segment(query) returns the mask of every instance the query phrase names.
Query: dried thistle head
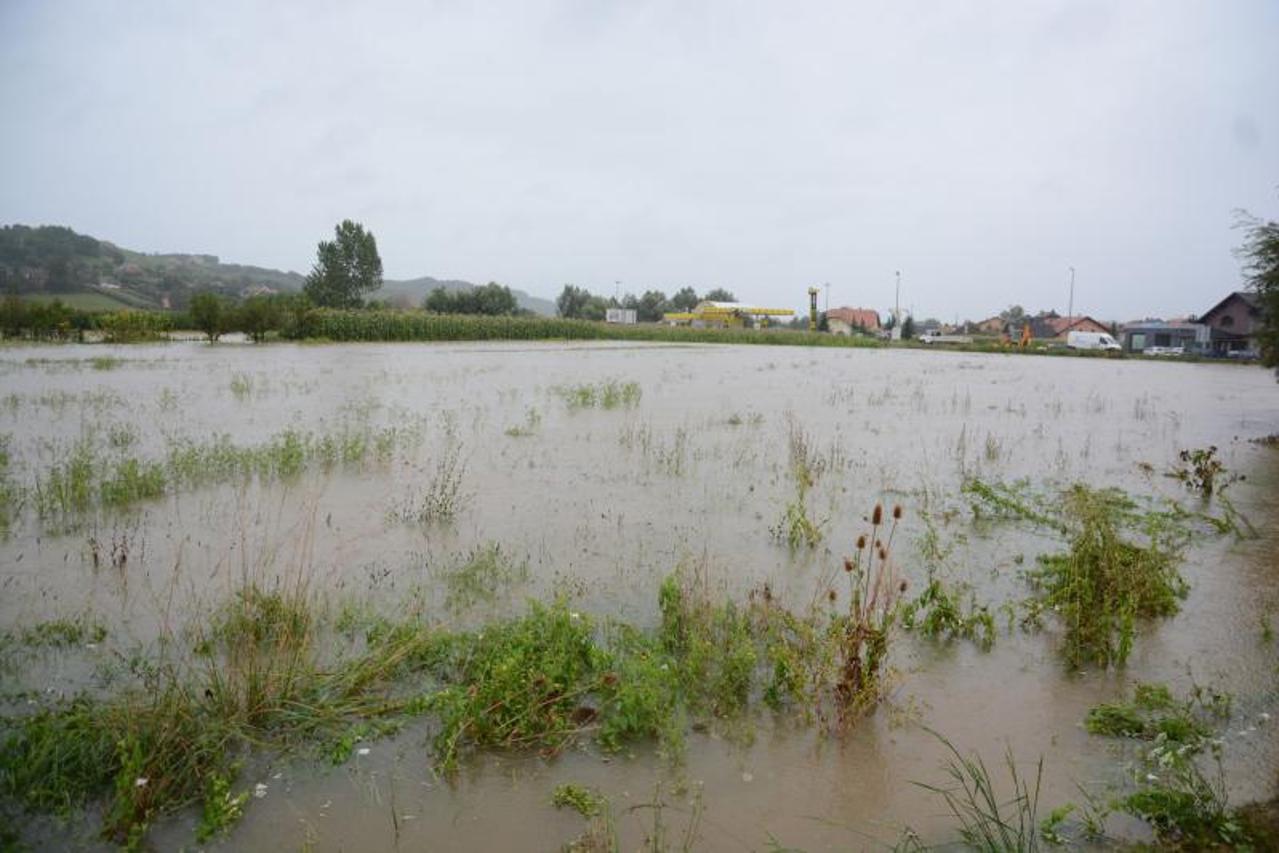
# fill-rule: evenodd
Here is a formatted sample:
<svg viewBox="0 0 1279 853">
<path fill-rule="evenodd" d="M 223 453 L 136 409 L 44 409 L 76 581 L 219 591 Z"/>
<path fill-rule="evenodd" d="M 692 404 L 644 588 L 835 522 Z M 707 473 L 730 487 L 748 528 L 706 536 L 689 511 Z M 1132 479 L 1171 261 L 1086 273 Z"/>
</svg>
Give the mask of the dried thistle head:
<svg viewBox="0 0 1279 853">
<path fill-rule="evenodd" d="M 904 579 L 899 583 L 899 592 L 904 594 L 907 590 L 909 585 L 908 580 Z"/>
<path fill-rule="evenodd" d="M 872 515 L 872 524 L 877 526 L 882 523 L 883 511 L 882 504 L 877 503 L 874 508 Z"/>
<path fill-rule="evenodd" d="M 903 514 L 903 510 L 900 504 L 895 504 L 892 510 L 892 516 L 894 520 L 900 520 Z"/>
<path fill-rule="evenodd" d="M 828 589 L 828 599 L 831 603 L 835 603 L 837 599 L 837 591 L 833 588 Z"/>
<path fill-rule="evenodd" d="M 881 562 L 886 561 L 888 556 L 887 551 L 884 547 L 880 546 L 878 550 L 878 555 Z"/>
<path fill-rule="evenodd" d="M 856 547 L 858 551 L 864 550 L 867 544 L 867 538 L 864 533 L 858 537 L 856 543 Z"/>
<path fill-rule="evenodd" d="M 850 558 L 845 558 L 843 564 L 845 572 L 851 573 L 854 569 L 854 565 Z"/>
</svg>

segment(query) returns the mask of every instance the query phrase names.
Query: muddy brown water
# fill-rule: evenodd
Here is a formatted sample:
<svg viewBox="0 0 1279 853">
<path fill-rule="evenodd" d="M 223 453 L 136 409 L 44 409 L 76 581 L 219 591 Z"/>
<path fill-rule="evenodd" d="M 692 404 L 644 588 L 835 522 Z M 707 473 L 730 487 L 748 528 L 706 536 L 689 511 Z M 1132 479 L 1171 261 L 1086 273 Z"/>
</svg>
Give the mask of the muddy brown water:
<svg viewBox="0 0 1279 853">
<path fill-rule="evenodd" d="M 1181 449 L 1216 445 L 1229 470 L 1248 474 L 1228 492 L 1261 533 L 1254 541 L 1205 537 L 1190 549 L 1182 568 L 1193 589 L 1178 617 L 1144 628 L 1124 670 L 1066 672 L 1055 653 L 1055 632 L 1001 631 L 992 652 L 906 636 L 893 650 L 896 686 L 889 702 L 840 739 L 762 713 L 737 732 L 691 733 L 683 764 L 675 768 L 648 748 L 608 757 L 587 745 L 551 760 L 511 754 L 481 754 L 450 781 L 433 776 L 422 730 L 375 742 L 340 769 L 294 759 L 252 764 L 241 784 L 264 786 L 224 845 L 238 849 L 555 849 L 584 829 L 580 817 L 549 805 L 551 788 L 564 781 L 595 785 L 611 798 L 624 848 L 633 848 L 653 829 L 655 796 L 670 837 L 679 840 L 698 800 L 697 849 L 766 849 L 772 840 L 804 849 L 875 849 L 911 824 L 927 839 L 947 827 L 943 804 L 913 782 L 942 782 L 943 748 L 921 723 L 995 766 L 1009 749 L 1026 773 L 1043 757 L 1043 804 L 1079 801 L 1078 784 L 1103 793 L 1123 785 L 1136 755 L 1081 728 L 1085 712 L 1142 679 L 1212 686 L 1235 694 L 1235 713 L 1224 734 L 1226 778 L 1237 801 L 1274 796 L 1279 755 L 1277 671 L 1279 644 L 1261 641 L 1261 620 L 1279 618 L 1279 452 L 1247 441 L 1279 430 L 1279 390 L 1271 373 L 1252 367 L 882 350 L 592 344 L 273 346 L 178 344 L 158 346 L 26 347 L 0 349 L 0 434 L 8 434 L 14 477 L 27 484 L 87 435 L 106 453 L 161 459 L 175 442 L 226 435 L 238 445 L 259 444 L 287 429 L 326 433 L 359 427 L 400 427 L 407 434 L 386 464 L 309 471 L 289 482 L 198 487 L 121 512 L 96 514 L 69 534 L 43 529 L 28 507 L 0 548 L 0 625 L 13 632 L 47 619 L 90 617 L 108 627 L 108 637 L 94 648 L 22 652 L 0 672 L 5 691 L 110 692 L 123 657 L 189 620 L 199 619 L 247 577 L 265 583 L 303 569 L 323 601 L 393 612 L 411 598 L 463 625 L 522 611 L 524 600 L 564 594 L 582 611 L 652 624 L 660 580 L 680 563 L 702 566 L 722 595 L 741 596 L 763 581 L 791 604 L 809 601 L 820 568 L 845 554 L 878 499 L 905 507 L 893 555 L 906 577 L 923 578 L 929 518 L 945 578 L 971 583 L 981 599 L 997 604 L 1026 595 L 1017 573 L 1053 542 L 1014 526 L 975 526 L 959 487 L 967 475 L 1051 488 L 1079 481 L 1194 502 L 1176 481 L 1163 476 Z M 439 570 L 485 542 L 528 561 L 529 576 L 471 612 L 444 614 Z M 769 536 L 794 490 L 788 474 L 788 434 L 802 428 L 824 467 L 809 501 L 827 536 L 819 549 L 794 553 Z M 396 517 L 419 496 L 451 446 L 464 463 L 464 506 L 453 526 L 421 527 Z M 572 409 L 555 388 L 610 380 L 639 383 L 643 396 L 634 407 Z M 150 836 L 162 850 L 190 844 L 194 814 L 163 821 Z M 126 567 L 94 566 L 90 539 L 127 548 Z M 73 824 L 39 830 L 50 841 L 90 843 Z"/>
</svg>

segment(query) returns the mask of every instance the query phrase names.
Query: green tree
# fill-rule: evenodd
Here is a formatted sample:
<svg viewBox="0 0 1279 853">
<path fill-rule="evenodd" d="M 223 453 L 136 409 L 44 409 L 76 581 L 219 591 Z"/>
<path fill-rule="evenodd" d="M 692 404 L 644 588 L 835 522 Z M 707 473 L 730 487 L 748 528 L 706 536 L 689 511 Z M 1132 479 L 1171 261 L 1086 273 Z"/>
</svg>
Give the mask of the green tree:
<svg viewBox="0 0 1279 853">
<path fill-rule="evenodd" d="M 566 284 L 556 302 L 558 315 L 565 318 L 583 318 L 583 312 L 592 297 L 588 291 L 570 284 Z"/>
<path fill-rule="evenodd" d="M 263 294 L 247 298 L 240 306 L 236 314 L 236 325 L 255 342 L 263 342 L 270 331 L 279 331 L 283 317 L 281 301 Z"/>
<path fill-rule="evenodd" d="M 198 330 L 204 333 L 210 342 L 216 342 L 222 334 L 227 331 L 226 327 L 229 316 L 224 300 L 216 294 L 208 292 L 195 294 L 190 303 L 189 313 L 193 323 Z"/>
<path fill-rule="evenodd" d="M 1263 363 L 1269 366 L 1279 367 L 1279 222 L 1263 220 L 1245 213 L 1240 216 L 1239 227 L 1245 228 L 1245 240 L 1239 252 L 1244 262 L 1243 267 L 1244 276 L 1252 290 L 1257 294 L 1261 312 L 1261 325 L 1258 335 Z"/>
<path fill-rule="evenodd" d="M 736 302 L 737 300 L 733 293 L 723 288 L 716 288 L 707 292 L 704 299 L 708 301 L 721 302 Z"/>
<path fill-rule="evenodd" d="M 663 314 L 668 308 L 667 300 L 665 294 L 661 291 L 650 290 L 645 292 L 638 300 L 637 311 L 637 320 L 641 322 L 656 322 L 661 320 Z"/>
<path fill-rule="evenodd" d="M 363 295 L 381 288 L 383 268 L 374 236 L 361 225 L 350 220 L 345 220 L 335 227 L 335 238 L 331 241 L 321 241 L 318 246 L 316 263 L 304 286 L 304 292 L 314 304 L 321 307 L 354 308 L 362 305 Z"/>
<path fill-rule="evenodd" d="M 591 295 L 581 309 L 579 316 L 583 319 L 595 321 L 604 321 L 608 308 L 617 306 L 610 303 L 610 300 L 601 296 Z"/>
<path fill-rule="evenodd" d="M 669 310 L 675 312 L 689 312 L 701 301 L 695 291 L 692 287 L 684 287 L 677 291 L 670 299 Z"/>
<path fill-rule="evenodd" d="M 908 315 L 902 320 L 901 333 L 902 340 L 908 340 L 914 338 L 915 326 L 915 322 L 912 315 Z"/>
<path fill-rule="evenodd" d="M 438 286 L 429 294 L 423 304 L 424 310 L 444 314 L 464 314 L 497 316 L 517 314 L 521 312 L 516 298 L 508 287 L 491 282 L 485 286 L 452 291 Z"/>
</svg>

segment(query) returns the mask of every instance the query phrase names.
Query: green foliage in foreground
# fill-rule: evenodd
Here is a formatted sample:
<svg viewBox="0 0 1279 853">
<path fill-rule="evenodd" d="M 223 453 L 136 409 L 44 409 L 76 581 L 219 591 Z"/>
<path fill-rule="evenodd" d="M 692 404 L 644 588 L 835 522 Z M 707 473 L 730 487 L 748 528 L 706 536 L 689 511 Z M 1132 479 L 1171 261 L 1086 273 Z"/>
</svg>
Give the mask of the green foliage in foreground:
<svg viewBox="0 0 1279 853">
<path fill-rule="evenodd" d="M 1005 795 L 980 756 L 964 756 L 951 742 L 939 737 L 949 753 L 945 769 L 949 785 L 915 784 L 941 797 L 956 823 L 956 833 L 963 849 L 1001 853 L 1008 851 L 1038 851 L 1048 846 L 1041 840 L 1041 823 L 1038 818 L 1039 796 L 1043 770 L 1042 758 L 1036 766 L 1033 781 L 1020 773 L 1010 749 L 1005 756 L 1012 796 Z M 922 851 L 927 849 L 909 829 L 896 849 L 906 851 Z"/>
<path fill-rule="evenodd" d="M 1261 323 L 1258 335 L 1263 363 L 1269 366 L 1279 366 L 1279 221 L 1269 221 L 1244 215 L 1239 225 L 1246 230 L 1246 237 L 1240 252 L 1245 261 L 1244 273 L 1260 305 Z"/>
<path fill-rule="evenodd" d="M 1084 804 L 1064 803 L 1040 818 L 1039 795 L 1043 766 L 1041 757 L 1032 780 L 1021 773 L 1011 752 L 1006 754 L 1007 784 L 997 780 L 979 756 L 965 756 L 938 734 L 948 753 L 944 769 L 948 780 L 942 785 L 915 783 L 941 797 L 955 822 L 955 841 L 936 847 L 926 846 L 909 827 L 894 849 L 907 852 L 934 849 L 962 849 L 984 851 L 1037 851 L 1082 841 L 1090 847 L 1130 847 L 1107 836 L 1107 821 L 1113 813 L 1127 814 L 1146 822 L 1155 833 L 1155 845 L 1138 845 L 1132 849 L 1197 850 L 1274 850 L 1277 825 L 1274 802 L 1240 809 L 1230 807 L 1221 770 L 1220 741 L 1210 741 L 1206 727 L 1187 741 L 1175 741 L 1164 730 L 1154 736 L 1154 745 L 1141 761 L 1135 790 L 1107 801 L 1080 788 Z M 1223 701 L 1220 693 L 1196 689 L 1191 700 L 1180 702 L 1162 685 L 1137 685 L 1131 705 L 1142 715 L 1176 711 L 1197 703 L 1210 714 L 1217 714 Z M 1201 744 L 1211 742 L 1217 766 L 1215 777 L 1204 772 L 1194 758 Z M 1098 724 L 1108 735 L 1114 718 L 1109 711 L 1089 716 L 1089 729 Z M 1146 738 L 1148 718 L 1139 722 L 1134 737 Z"/>
<path fill-rule="evenodd" d="M 611 752 L 638 740 L 657 739 L 672 756 L 678 755 L 689 720 L 711 723 L 745 714 L 757 700 L 808 720 L 842 694 L 835 688 L 846 665 L 838 652 L 851 630 L 846 617 L 823 606 L 803 615 L 784 610 L 762 594 L 743 606 L 716 602 L 694 580 L 679 572 L 661 587 L 662 625 L 654 630 L 592 620 L 561 603 L 531 605 L 526 615 L 467 632 L 446 631 L 413 618 L 398 623 L 374 619 L 334 658 L 335 635 L 318 619 L 304 584 L 270 590 L 249 586 L 213 613 L 208 625 L 176 644 L 193 650 L 193 656 L 147 664 L 139 668 L 140 685 L 113 699 L 78 698 L 0 721 L 0 796 L 34 811 L 59 812 L 104 800 L 104 833 L 120 843 L 138 844 L 154 819 L 187 805 L 202 804 L 201 837 L 212 837 L 237 819 L 246 802 L 235 786 L 237 764 L 246 749 L 287 750 L 305 746 L 339 761 L 349 758 L 357 741 L 391 734 L 412 718 L 427 715 L 434 720 L 433 754 L 438 768 L 452 771 L 469 751 L 480 748 L 528 749 L 551 755 L 587 737 Z"/>
<path fill-rule="evenodd" d="M 1152 741 L 1157 740 L 1180 746 L 1188 746 L 1196 752 L 1212 731 L 1211 725 L 1229 717 L 1231 701 L 1228 695 L 1197 687 L 1187 699 L 1176 699 L 1166 685 L 1144 683 L 1134 686 L 1132 700 L 1101 704 L 1090 709 L 1085 720 L 1085 729 L 1094 734 Z"/>
<path fill-rule="evenodd" d="M 1047 610 L 1056 613 L 1065 627 L 1065 656 L 1072 666 L 1093 663 L 1101 666 L 1124 663 L 1131 651 L 1138 620 L 1175 615 L 1190 588 L 1177 569 L 1180 556 L 1167 532 L 1157 525 L 1148 529 L 1149 544 L 1134 544 L 1121 536 L 1124 515 L 1135 507 L 1124 495 L 1076 485 L 1064 494 L 1063 512 L 1071 528 L 1069 552 L 1040 556 L 1040 568 L 1028 575 L 1038 594 L 1028 602 L 1032 620 Z"/>
<path fill-rule="evenodd" d="M 1197 535 L 1218 534 L 1236 528 L 1232 520 L 1187 512 L 1172 501 L 1165 505 L 1140 504 L 1123 492 L 1077 484 L 1055 495 L 1033 493 L 1027 484 L 989 484 L 972 478 L 963 488 L 970 497 L 975 518 L 1024 522 L 1062 537 L 1068 550 L 1039 556 L 1037 568 L 1025 573 L 1034 593 L 1024 602 L 1024 624 L 1037 627 L 1050 613 L 1063 627 L 1062 653 L 1070 665 L 1120 665 L 1127 659 L 1142 621 L 1175 615 L 1190 588 L 1178 570 L 1184 548 Z"/>
</svg>

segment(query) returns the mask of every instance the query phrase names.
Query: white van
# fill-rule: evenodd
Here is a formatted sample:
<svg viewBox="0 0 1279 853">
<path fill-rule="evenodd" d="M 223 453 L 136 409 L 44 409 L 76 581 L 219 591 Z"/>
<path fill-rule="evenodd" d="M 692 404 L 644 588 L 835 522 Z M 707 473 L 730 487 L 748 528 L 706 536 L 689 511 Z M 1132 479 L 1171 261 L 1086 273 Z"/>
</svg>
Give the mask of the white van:
<svg viewBox="0 0 1279 853">
<path fill-rule="evenodd" d="M 1122 350 L 1121 346 L 1110 334 L 1102 333 L 1075 331 L 1070 331 L 1067 336 L 1066 346 L 1071 349 L 1088 350 Z"/>
</svg>

